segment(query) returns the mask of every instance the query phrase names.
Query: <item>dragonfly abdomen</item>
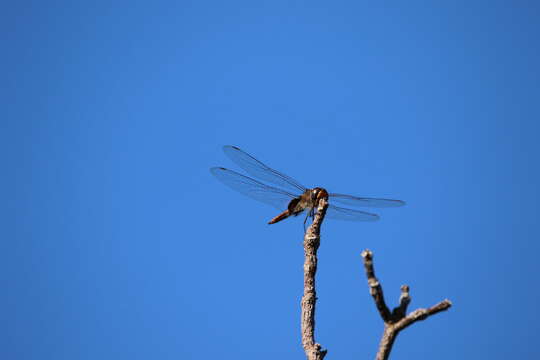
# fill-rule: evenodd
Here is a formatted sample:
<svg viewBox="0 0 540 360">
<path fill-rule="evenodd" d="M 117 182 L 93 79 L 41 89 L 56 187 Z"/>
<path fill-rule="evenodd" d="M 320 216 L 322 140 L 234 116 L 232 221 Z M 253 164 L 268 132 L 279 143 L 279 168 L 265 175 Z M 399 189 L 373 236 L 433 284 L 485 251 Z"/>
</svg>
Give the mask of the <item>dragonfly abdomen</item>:
<svg viewBox="0 0 540 360">
<path fill-rule="evenodd" d="M 286 210 L 269 221 L 268 224 L 273 224 L 285 219 L 291 215 L 291 214 L 288 209 Z"/>
</svg>

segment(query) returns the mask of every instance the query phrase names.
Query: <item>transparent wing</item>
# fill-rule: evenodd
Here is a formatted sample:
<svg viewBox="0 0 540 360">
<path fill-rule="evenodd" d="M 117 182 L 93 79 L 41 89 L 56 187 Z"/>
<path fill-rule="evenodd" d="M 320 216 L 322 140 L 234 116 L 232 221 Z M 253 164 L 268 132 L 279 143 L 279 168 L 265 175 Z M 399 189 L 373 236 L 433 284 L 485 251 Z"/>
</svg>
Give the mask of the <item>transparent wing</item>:
<svg viewBox="0 0 540 360">
<path fill-rule="evenodd" d="M 287 208 L 287 205 L 291 199 L 296 197 L 296 196 L 286 191 L 266 185 L 258 181 L 228 169 L 220 167 L 214 167 L 209 170 L 216 178 L 229 187 L 251 198 L 270 205 L 278 209 L 283 210 Z"/>
<path fill-rule="evenodd" d="M 330 203 L 337 203 L 350 206 L 361 207 L 385 208 L 392 207 L 397 207 L 405 205 L 405 201 L 398 200 L 378 198 L 367 198 L 359 197 L 343 194 L 329 193 L 329 199 Z"/>
<path fill-rule="evenodd" d="M 297 192 L 303 192 L 307 189 L 294 179 L 269 167 L 237 147 L 228 145 L 223 147 L 223 151 L 229 158 L 250 175 L 259 179 L 285 188 Z"/>
<path fill-rule="evenodd" d="M 379 215 L 357 210 L 349 209 L 335 206 L 333 205 L 329 205 L 327 210 L 326 217 L 332 219 L 344 220 L 351 221 L 375 221 L 379 220 Z"/>
</svg>

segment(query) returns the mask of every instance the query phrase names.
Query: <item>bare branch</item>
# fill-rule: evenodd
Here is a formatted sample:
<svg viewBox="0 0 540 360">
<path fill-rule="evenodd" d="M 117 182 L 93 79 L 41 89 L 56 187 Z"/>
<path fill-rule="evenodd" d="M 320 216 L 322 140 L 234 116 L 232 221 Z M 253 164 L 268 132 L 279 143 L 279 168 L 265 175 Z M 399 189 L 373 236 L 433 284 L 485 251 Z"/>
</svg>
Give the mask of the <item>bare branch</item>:
<svg viewBox="0 0 540 360">
<path fill-rule="evenodd" d="M 420 308 L 412 312 L 408 315 L 396 323 L 395 324 L 396 331 L 400 331 L 418 321 L 424 320 L 430 316 L 435 314 L 449 309 L 452 305 L 451 300 L 446 299 L 427 309 Z"/>
<path fill-rule="evenodd" d="M 327 199 L 323 198 L 319 202 L 316 214 L 312 224 L 310 225 L 305 234 L 304 241 L 305 260 L 304 265 L 304 292 L 301 303 L 301 321 L 302 343 L 304 349 L 308 360 L 322 360 L 325 356 L 328 350 L 321 350 L 321 345 L 315 342 L 314 334 L 315 324 L 315 307 L 316 303 L 315 276 L 317 268 L 317 253 L 320 243 L 320 228 L 325 215 L 328 204 Z"/>
<path fill-rule="evenodd" d="M 399 319 L 403 318 L 406 314 L 407 310 L 407 308 L 411 300 L 409 293 L 409 286 L 407 285 L 402 285 L 401 288 L 400 302 L 399 306 L 393 309 L 392 314 L 392 319 Z"/>
<path fill-rule="evenodd" d="M 398 306 L 390 312 L 385 302 L 382 287 L 375 275 L 373 264 L 373 255 L 371 251 L 367 249 L 362 252 L 365 269 L 371 294 L 385 325 L 384 330 L 379 346 L 379 350 L 376 357 L 377 360 L 387 360 L 391 351 L 395 339 L 399 332 L 416 322 L 427 318 L 432 315 L 450 308 L 452 303 L 447 299 L 427 309 L 417 309 L 406 316 L 407 308 L 411 300 L 409 292 L 409 286 L 404 284 L 401 288 L 401 294 Z"/>
<path fill-rule="evenodd" d="M 382 288 L 378 280 L 375 275 L 373 264 L 372 256 L 372 252 L 367 249 L 362 252 L 361 256 L 363 257 L 366 274 L 368 280 L 368 284 L 370 288 L 370 293 L 374 300 L 381 317 L 385 323 L 390 321 L 391 317 L 391 314 L 385 302 Z"/>
</svg>

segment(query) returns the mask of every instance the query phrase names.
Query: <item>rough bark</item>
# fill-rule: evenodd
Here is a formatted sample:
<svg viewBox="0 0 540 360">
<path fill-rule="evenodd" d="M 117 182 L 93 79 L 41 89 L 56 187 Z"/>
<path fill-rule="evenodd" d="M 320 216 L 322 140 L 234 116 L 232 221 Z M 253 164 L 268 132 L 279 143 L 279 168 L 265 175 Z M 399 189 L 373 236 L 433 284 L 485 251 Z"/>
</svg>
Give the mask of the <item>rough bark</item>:
<svg viewBox="0 0 540 360">
<path fill-rule="evenodd" d="M 308 228 L 304 237 L 304 251 L 305 255 L 304 270 L 304 292 L 301 303 L 301 321 L 302 343 L 304 349 L 308 360 L 322 360 L 325 356 L 328 350 L 322 350 L 321 345 L 315 342 L 314 329 L 315 331 L 315 315 L 316 299 L 315 278 L 317 267 L 317 253 L 320 243 L 320 228 L 324 218 L 328 204 L 327 200 L 323 198 L 319 202 L 317 210 L 313 222 Z"/>
<path fill-rule="evenodd" d="M 449 309 L 452 304 L 450 300 L 446 299 L 427 309 L 420 308 L 406 315 L 407 308 L 411 300 L 409 292 L 409 286 L 405 285 L 401 286 L 401 293 L 399 305 L 391 311 L 390 311 L 385 302 L 382 287 L 375 275 L 373 263 L 373 253 L 369 250 L 364 250 L 362 255 L 371 296 L 373 297 L 375 304 L 384 323 L 384 331 L 379 345 L 379 349 L 376 356 L 376 360 L 386 360 L 389 356 L 396 337 L 404 329 L 418 321 L 427 319 L 430 316 Z"/>
</svg>

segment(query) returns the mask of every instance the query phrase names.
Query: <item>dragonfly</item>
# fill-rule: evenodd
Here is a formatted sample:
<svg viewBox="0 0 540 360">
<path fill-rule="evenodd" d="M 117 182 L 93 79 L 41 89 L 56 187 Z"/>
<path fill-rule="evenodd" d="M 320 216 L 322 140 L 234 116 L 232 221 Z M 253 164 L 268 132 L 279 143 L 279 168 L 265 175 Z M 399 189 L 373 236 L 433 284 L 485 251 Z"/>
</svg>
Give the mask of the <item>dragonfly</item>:
<svg viewBox="0 0 540 360">
<path fill-rule="evenodd" d="M 254 199 L 272 206 L 280 210 L 286 209 L 270 220 L 268 224 L 274 224 L 292 216 L 297 216 L 306 212 L 304 227 L 309 217 L 313 218 L 320 199 L 327 198 L 329 204 L 327 209 L 326 218 L 353 221 L 379 221 L 379 215 L 361 210 L 353 209 L 348 207 L 373 208 L 384 208 L 397 207 L 405 205 L 404 201 L 392 199 L 361 197 L 337 193 L 330 193 L 322 187 L 307 188 L 294 179 L 266 165 L 252 156 L 235 146 L 228 145 L 223 147 L 224 153 L 235 163 L 251 177 L 223 167 L 213 167 L 209 170 L 216 178 L 227 186 L 240 193 Z"/>
</svg>

